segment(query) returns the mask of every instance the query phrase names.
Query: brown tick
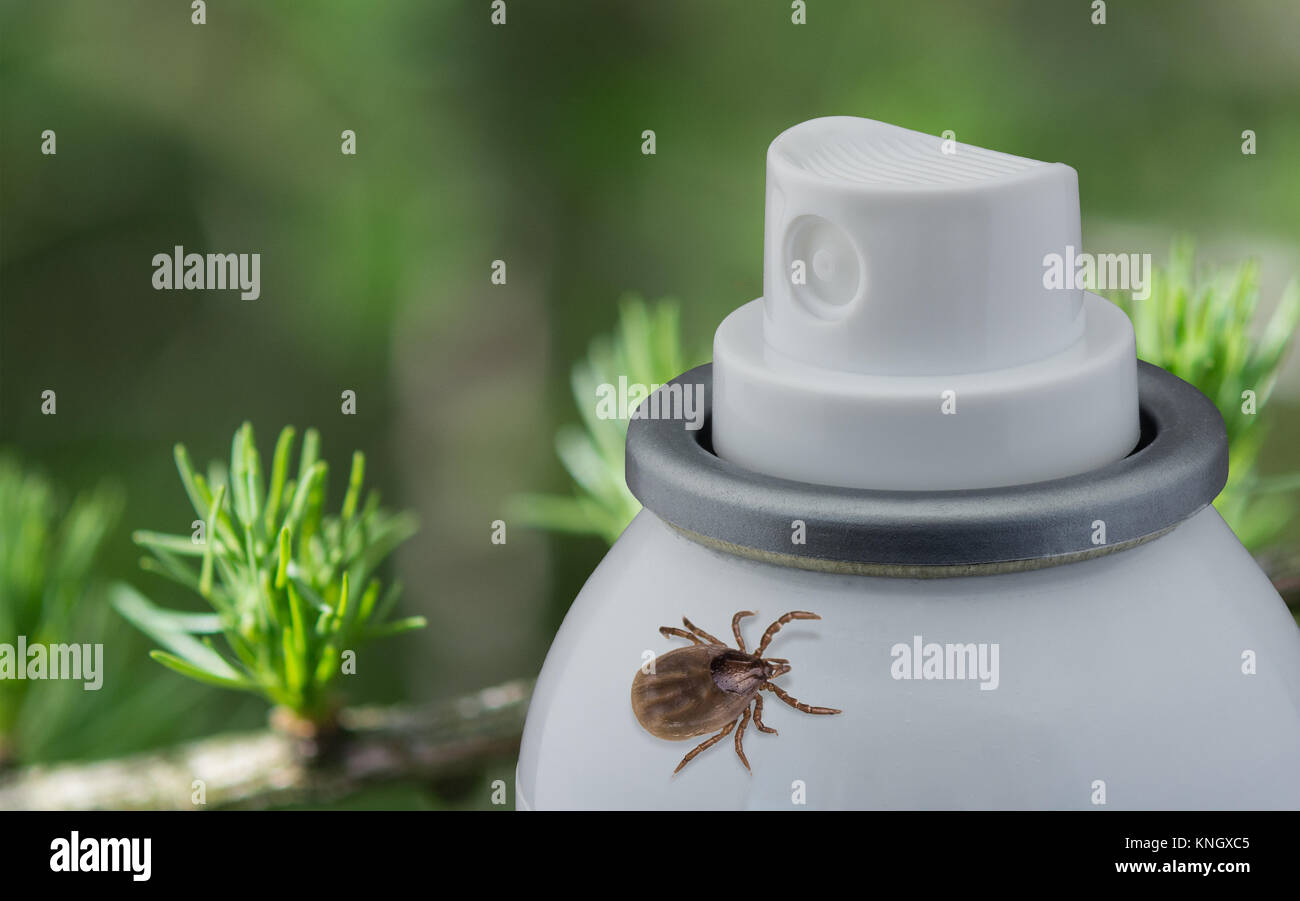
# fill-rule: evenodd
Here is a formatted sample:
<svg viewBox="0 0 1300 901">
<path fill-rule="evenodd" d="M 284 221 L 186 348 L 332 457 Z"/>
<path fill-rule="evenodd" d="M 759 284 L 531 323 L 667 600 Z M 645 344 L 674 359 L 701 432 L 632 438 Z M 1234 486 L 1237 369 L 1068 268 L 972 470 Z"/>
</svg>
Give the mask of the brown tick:
<svg viewBox="0 0 1300 901">
<path fill-rule="evenodd" d="M 815 614 L 798 610 L 784 614 L 768 627 L 754 653 L 748 653 L 740 629 L 740 619 L 755 615 L 753 611 L 740 611 L 733 616 L 732 627 L 739 651 L 730 648 L 683 617 L 685 630 L 664 626 L 659 630 L 664 636 L 690 639 L 694 646 L 675 650 L 656 658 L 649 673 L 640 668 L 634 679 L 631 692 L 632 708 L 641 726 L 657 738 L 678 741 L 721 730 L 685 755 L 674 771 L 674 775 L 699 754 L 725 738 L 741 720 L 734 739 L 736 752 L 743 764 L 750 770 L 741 742 L 751 716 L 758 731 L 778 734 L 762 722 L 763 698 L 757 693 L 766 689 L 791 706 L 808 714 L 833 715 L 843 711 L 801 703 L 770 681 L 792 670 L 787 659 L 762 657 L 775 634 L 789 621 L 821 619 Z"/>
</svg>

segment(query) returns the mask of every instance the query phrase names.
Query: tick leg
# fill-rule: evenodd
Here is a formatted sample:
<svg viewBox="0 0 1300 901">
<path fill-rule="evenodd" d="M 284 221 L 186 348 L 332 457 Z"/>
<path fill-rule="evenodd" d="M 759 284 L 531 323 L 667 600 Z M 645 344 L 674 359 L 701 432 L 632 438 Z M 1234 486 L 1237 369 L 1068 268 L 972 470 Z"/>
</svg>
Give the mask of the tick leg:
<svg viewBox="0 0 1300 901">
<path fill-rule="evenodd" d="M 737 643 L 738 649 L 743 652 L 747 649 L 739 627 L 739 622 L 743 617 L 757 615 L 752 611 L 742 611 L 735 614 L 732 621 L 732 625 L 733 633 Z"/>
<path fill-rule="evenodd" d="M 728 735 L 736 725 L 734 720 L 726 726 L 717 734 L 702 743 L 691 751 L 687 753 L 683 759 L 678 765 L 674 771 L 674 775 L 678 772 L 688 763 L 703 751 L 708 749 Z"/>
<path fill-rule="evenodd" d="M 693 624 L 685 617 L 683 617 L 683 623 L 687 629 L 694 633 L 701 638 L 713 645 L 718 646 L 724 646 L 721 641 Z"/>
<path fill-rule="evenodd" d="M 759 688 L 769 690 L 776 694 L 781 700 L 793 707 L 805 713 L 827 715 L 840 714 L 843 710 L 821 707 L 814 707 L 799 701 L 788 694 L 781 688 L 770 682 L 766 682 Z"/>
<path fill-rule="evenodd" d="M 744 753 L 742 745 L 742 738 L 751 716 L 751 708 L 747 706 L 741 719 L 739 727 L 735 735 L 735 749 L 746 769 L 752 772 L 751 768 Z"/>
<path fill-rule="evenodd" d="M 678 628 L 665 626 L 658 629 L 665 638 L 677 637 L 686 638 L 696 645 L 704 644 L 694 635 Z"/>
<path fill-rule="evenodd" d="M 821 617 L 816 614 L 804 611 L 793 611 L 787 613 L 774 622 L 765 632 L 759 645 L 755 652 L 755 656 L 762 657 L 772 639 L 782 626 L 793 620 L 817 620 Z"/>
<path fill-rule="evenodd" d="M 761 696 L 756 696 L 753 715 L 753 720 L 756 727 L 759 731 L 771 734 L 779 734 L 778 730 L 766 726 L 762 721 L 763 699 Z"/>
</svg>

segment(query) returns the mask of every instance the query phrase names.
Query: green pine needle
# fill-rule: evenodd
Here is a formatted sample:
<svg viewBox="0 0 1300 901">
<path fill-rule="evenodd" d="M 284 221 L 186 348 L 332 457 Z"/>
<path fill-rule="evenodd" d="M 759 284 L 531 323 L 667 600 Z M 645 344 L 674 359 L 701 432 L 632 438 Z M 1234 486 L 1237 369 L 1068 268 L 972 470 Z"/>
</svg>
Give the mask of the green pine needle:
<svg viewBox="0 0 1300 901">
<path fill-rule="evenodd" d="M 1294 501 L 1283 493 L 1300 486 L 1294 475 L 1261 479 L 1256 472 L 1258 455 L 1272 423 L 1267 402 L 1300 320 L 1300 289 L 1291 282 L 1258 339 L 1251 336 L 1260 301 L 1257 264 L 1253 261 L 1215 269 L 1197 270 L 1193 243 L 1185 239 L 1174 243 L 1168 265 L 1154 270 L 1150 297 L 1137 301 L 1120 292 L 1109 295 L 1133 320 L 1139 357 L 1165 369 L 1197 387 L 1215 402 L 1226 422 L 1230 451 L 1230 479 L 1214 505 L 1246 546 L 1257 550 L 1275 537 L 1294 514 Z M 1247 391 L 1254 393 L 1254 413 L 1248 412 Z"/>
<path fill-rule="evenodd" d="M 616 333 L 593 340 L 586 358 L 574 365 L 570 379 L 573 397 L 584 424 L 563 426 L 556 435 L 556 452 L 574 482 L 573 495 L 523 494 L 511 499 L 508 515 L 528 526 L 563 533 L 598 535 L 611 545 L 642 507 L 627 488 L 624 478 L 624 447 L 628 421 L 599 417 L 597 409 L 597 388 L 603 384 L 617 385 L 621 376 L 630 384 L 661 385 L 707 359 L 707 354 L 687 355 L 681 338 L 679 306 L 672 301 L 661 301 L 651 306 L 631 296 L 621 302 Z"/>
<path fill-rule="evenodd" d="M 0 455 L 0 641 L 13 642 L 21 634 L 31 643 L 65 640 L 82 611 L 84 598 L 100 589 L 95 574 L 99 555 L 122 509 L 120 493 L 106 484 L 68 501 L 44 476 L 6 455 Z M 28 680 L 0 679 L 0 761 L 8 755 L 21 756 L 17 735 L 21 721 L 48 715 L 29 696 L 34 683 Z"/>
<path fill-rule="evenodd" d="M 391 589 L 385 605 L 375 604 L 382 586 L 372 573 L 394 548 L 416 532 L 414 516 L 381 510 L 373 493 L 361 504 L 365 456 L 355 452 L 341 515 L 325 513 L 328 464 L 319 459 L 319 436 L 313 429 L 306 432 L 295 479 L 289 471 L 295 431 L 285 427 L 276 443 L 268 478 L 264 475 L 251 424 L 244 423 L 234 436 L 228 473 L 213 464 L 207 478 L 195 473 L 184 445 L 176 445 L 175 458 L 183 486 L 204 526 L 203 536 L 168 535 L 137 531 L 133 540 L 152 555 L 142 561 L 143 568 L 177 582 L 204 597 L 216 614 L 179 613 L 158 607 L 127 585 L 114 586 L 113 605 L 123 616 L 166 648 L 150 655 L 170 669 L 206 684 L 254 692 L 308 720 L 323 721 L 333 713 L 332 689 L 341 669 L 340 656 L 367 641 L 424 626 L 421 617 L 384 622 L 397 597 Z M 220 633 L 227 646 L 220 652 L 209 638 L 196 636 Z M 197 570 L 184 561 L 199 557 Z"/>
</svg>

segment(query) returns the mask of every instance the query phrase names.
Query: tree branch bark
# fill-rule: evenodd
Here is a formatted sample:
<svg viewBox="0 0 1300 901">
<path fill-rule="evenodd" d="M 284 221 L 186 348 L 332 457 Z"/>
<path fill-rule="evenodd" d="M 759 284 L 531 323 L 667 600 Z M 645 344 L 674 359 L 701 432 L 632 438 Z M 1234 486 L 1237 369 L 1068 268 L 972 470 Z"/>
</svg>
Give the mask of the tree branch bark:
<svg viewBox="0 0 1300 901">
<path fill-rule="evenodd" d="M 163 750 L 108 761 L 29 766 L 0 778 L 0 809 L 85 810 L 243 808 L 262 808 L 293 803 L 328 801 L 389 780 L 437 778 L 466 772 L 482 759 L 516 754 L 533 682 L 517 680 L 426 707 L 357 707 L 340 712 L 341 731 L 315 755 L 306 752 L 303 740 L 272 729 L 210 737 Z"/>
</svg>

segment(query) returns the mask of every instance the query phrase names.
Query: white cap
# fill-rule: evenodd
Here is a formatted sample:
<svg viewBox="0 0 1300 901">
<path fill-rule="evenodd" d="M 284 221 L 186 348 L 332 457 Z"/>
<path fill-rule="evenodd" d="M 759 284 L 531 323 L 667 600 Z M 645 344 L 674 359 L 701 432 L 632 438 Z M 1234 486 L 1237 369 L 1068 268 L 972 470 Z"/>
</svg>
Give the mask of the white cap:
<svg viewBox="0 0 1300 901">
<path fill-rule="evenodd" d="M 1139 437 L 1133 328 L 1117 307 L 1072 285 L 1059 287 L 1044 278 L 1048 261 L 1082 251 L 1077 176 L 1073 168 L 999 153 L 865 119 L 834 117 L 808 121 L 783 132 L 768 149 L 763 298 L 728 316 L 715 337 L 714 449 L 722 456 L 754 470 L 807 482 L 854 487 L 916 489 L 993 487 L 1077 474 L 1129 453 Z"/>
</svg>

